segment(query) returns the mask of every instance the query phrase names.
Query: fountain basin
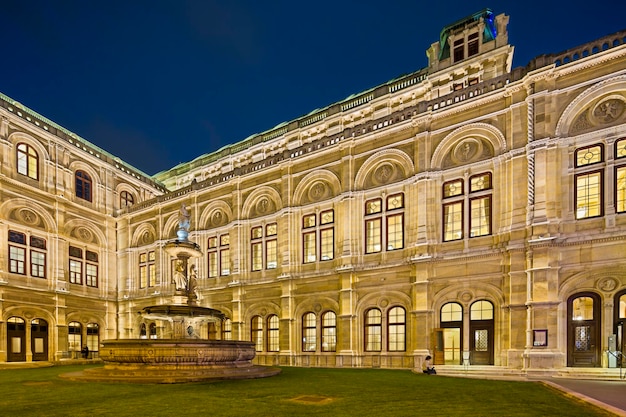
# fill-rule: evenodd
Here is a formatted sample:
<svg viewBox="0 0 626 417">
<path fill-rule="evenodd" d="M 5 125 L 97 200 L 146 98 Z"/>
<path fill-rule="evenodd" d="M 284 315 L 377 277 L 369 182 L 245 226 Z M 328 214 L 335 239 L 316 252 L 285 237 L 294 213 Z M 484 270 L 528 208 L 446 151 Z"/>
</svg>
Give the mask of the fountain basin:
<svg viewBox="0 0 626 417">
<path fill-rule="evenodd" d="M 104 367 L 87 369 L 81 372 L 62 374 L 61 377 L 74 380 L 108 382 L 168 383 L 197 382 L 224 379 L 244 379 L 268 377 L 280 373 L 280 369 L 272 367 L 254 365 L 251 360 L 255 357 L 254 343 L 246 341 L 177 339 L 176 339 L 123 339 L 119 340 L 106 340 L 101 343 L 100 357 L 105 363 Z"/>
</svg>

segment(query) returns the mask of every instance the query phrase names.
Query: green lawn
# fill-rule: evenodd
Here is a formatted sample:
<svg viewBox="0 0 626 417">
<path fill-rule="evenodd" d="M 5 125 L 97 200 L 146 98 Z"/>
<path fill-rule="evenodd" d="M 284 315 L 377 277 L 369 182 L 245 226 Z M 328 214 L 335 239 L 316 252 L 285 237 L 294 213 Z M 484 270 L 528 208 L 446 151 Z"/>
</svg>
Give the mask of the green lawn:
<svg viewBox="0 0 626 417">
<path fill-rule="evenodd" d="M 158 384 L 150 385 L 76 382 L 60 379 L 58 374 L 82 370 L 84 366 L 63 366 L 47 368 L 0 370 L 0 416 L 117 416 L 212 416 L 359 416 L 585 416 L 606 416 L 611 414 L 560 393 L 539 383 L 480 380 L 427 375 L 397 370 L 294 368 L 283 368 L 280 375 L 265 379 L 167 385 Z"/>
</svg>

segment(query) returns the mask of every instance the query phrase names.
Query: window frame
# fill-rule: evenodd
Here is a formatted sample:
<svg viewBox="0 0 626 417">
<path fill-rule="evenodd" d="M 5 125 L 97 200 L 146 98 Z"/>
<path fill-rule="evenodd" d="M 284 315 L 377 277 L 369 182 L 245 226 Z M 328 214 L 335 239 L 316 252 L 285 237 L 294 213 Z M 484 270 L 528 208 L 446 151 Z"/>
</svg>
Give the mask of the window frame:
<svg viewBox="0 0 626 417">
<path fill-rule="evenodd" d="M 77 170 L 74 175 L 75 183 L 75 196 L 86 201 L 91 202 L 93 201 L 93 181 L 90 175 L 86 171 L 82 170 Z"/>
<path fill-rule="evenodd" d="M 18 174 L 25 176 L 33 180 L 39 180 L 39 156 L 34 147 L 29 144 L 24 142 L 21 142 L 16 145 L 16 170 Z"/>
</svg>

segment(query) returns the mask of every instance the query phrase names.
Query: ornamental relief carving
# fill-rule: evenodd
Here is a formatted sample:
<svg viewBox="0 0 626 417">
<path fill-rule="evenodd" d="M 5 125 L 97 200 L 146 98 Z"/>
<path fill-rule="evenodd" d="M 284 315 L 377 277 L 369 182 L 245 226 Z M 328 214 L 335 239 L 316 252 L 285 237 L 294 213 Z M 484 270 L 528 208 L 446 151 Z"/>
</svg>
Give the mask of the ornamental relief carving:
<svg viewBox="0 0 626 417">
<path fill-rule="evenodd" d="M 262 216 L 271 213 L 275 211 L 275 205 L 273 201 L 267 197 L 264 196 L 259 199 L 254 206 L 252 216 Z"/>
<path fill-rule="evenodd" d="M 26 225 L 39 228 L 45 228 L 41 217 L 37 213 L 30 209 L 26 208 L 20 208 L 13 211 L 10 216 L 13 220 Z"/>
<path fill-rule="evenodd" d="M 446 156 L 442 164 L 444 168 L 463 165 L 490 158 L 494 156 L 493 150 L 490 144 L 479 138 L 468 137 L 470 138 L 465 138 L 455 144 Z"/>
<path fill-rule="evenodd" d="M 210 222 L 211 226 L 220 226 L 226 223 L 227 219 L 227 218 L 223 211 L 218 209 L 211 215 Z"/>
<path fill-rule="evenodd" d="M 325 182 L 317 181 L 310 186 L 308 190 L 307 195 L 308 203 L 312 202 L 316 202 L 324 200 L 330 197 L 331 195 L 330 189 Z"/>
<path fill-rule="evenodd" d="M 596 287 L 600 290 L 606 292 L 610 292 L 614 290 L 617 286 L 618 284 L 616 279 L 611 277 L 605 277 L 607 278 L 602 278 L 597 281 L 596 283 Z"/>
<path fill-rule="evenodd" d="M 94 238 L 93 234 L 88 228 L 84 227 L 77 227 L 73 232 L 74 237 L 78 238 L 81 242 L 88 243 L 92 243 Z"/>
<path fill-rule="evenodd" d="M 583 110 L 576 118 L 572 124 L 571 131 L 572 134 L 580 133 L 593 128 L 606 126 L 624 122 L 624 116 L 626 112 L 626 98 L 620 95 L 613 94 L 607 97 L 602 98 L 594 104 Z"/>
<path fill-rule="evenodd" d="M 374 187 L 388 184 L 396 182 L 403 178 L 403 170 L 399 169 L 397 165 L 392 162 L 386 161 L 378 164 L 373 170 L 368 181 L 367 182 L 367 186 Z"/>
</svg>

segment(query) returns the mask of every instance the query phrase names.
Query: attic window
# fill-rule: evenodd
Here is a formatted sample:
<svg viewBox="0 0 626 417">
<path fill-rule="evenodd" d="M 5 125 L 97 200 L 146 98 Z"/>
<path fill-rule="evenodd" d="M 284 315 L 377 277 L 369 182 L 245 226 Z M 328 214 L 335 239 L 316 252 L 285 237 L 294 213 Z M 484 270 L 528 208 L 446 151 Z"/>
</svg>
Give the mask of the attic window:
<svg viewBox="0 0 626 417">
<path fill-rule="evenodd" d="M 478 54 L 479 50 L 478 32 L 475 33 L 473 33 L 468 36 L 468 57 L 470 57 Z"/>
<path fill-rule="evenodd" d="M 464 59 L 464 39 L 459 39 L 454 41 L 454 62 L 456 62 L 460 61 Z"/>
</svg>

